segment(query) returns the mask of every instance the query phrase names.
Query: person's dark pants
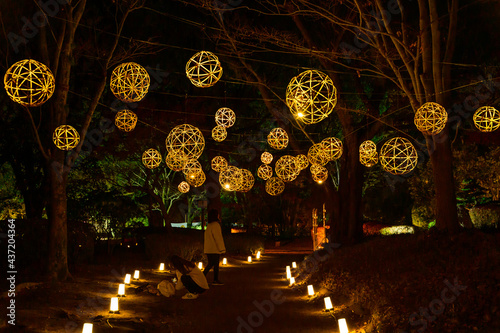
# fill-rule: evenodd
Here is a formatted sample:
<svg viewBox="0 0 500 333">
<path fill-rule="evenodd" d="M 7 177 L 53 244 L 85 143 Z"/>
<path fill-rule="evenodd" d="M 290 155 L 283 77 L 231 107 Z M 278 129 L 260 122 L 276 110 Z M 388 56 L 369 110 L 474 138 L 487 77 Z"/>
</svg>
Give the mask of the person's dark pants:
<svg viewBox="0 0 500 333">
<path fill-rule="evenodd" d="M 205 289 L 196 284 L 192 278 L 188 275 L 182 275 L 181 277 L 181 281 L 185 287 L 188 291 L 188 292 L 193 293 L 200 294 L 204 292 L 206 290 Z"/>
<path fill-rule="evenodd" d="M 213 266 L 214 270 L 214 281 L 218 281 L 219 268 L 220 254 L 207 254 L 208 261 L 208 265 L 206 267 L 203 272 L 205 276 L 206 276 Z"/>
</svg>

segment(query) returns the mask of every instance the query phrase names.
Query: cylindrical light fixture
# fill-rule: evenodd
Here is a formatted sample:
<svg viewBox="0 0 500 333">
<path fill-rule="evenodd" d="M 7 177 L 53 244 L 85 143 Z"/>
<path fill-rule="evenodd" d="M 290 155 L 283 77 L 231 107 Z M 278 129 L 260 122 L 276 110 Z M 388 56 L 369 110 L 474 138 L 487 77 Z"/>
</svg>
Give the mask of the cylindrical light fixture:
<svg viewBox="0 0 500 333">
<path fill-rule="evenodd" d="M 118 297 L 125 297 L 125 284 L 119 284 L 118 293 Z"/>
<path fill-rule="evenodd" d="M 111 298 L 110 307 L 110 313 L 119 313 L 118 301 L 118 297 L 113 297 Z"/>
<path fill-rule="evenodd" d="M 203 269 L 203 263 L 201 261 L 198 263 L 198 267 L 200 270 Z"/>
<path fill-rule="evenodd" d="M 307 286 L 308 290 L 308 294 L 309 296 L 313 296 L 315 294 L 314 290 L 313 285 L 309 285 Z"/>
<path fill-rule="evenodd" d="M 325 305 L 325 309 L 328 311 L 332 309 L 333 308 L 332 303 L 330 297 L 325 297 L 324 299 Z"/>
<path fill-rule="evenodd" d="M 134 273 L 133 278 L 135 279 L 139 279 L 140 272 L 138 271 L 140 270 L 135 270 Z"/>
<path fill-rule="evenodd" d="M 260 259 L 261 253 L 262 252 L 258 251 L 257 250 L 256 259 Z"/>
<path fill-rule="evenodd" d="M 296 278 L 292 277 L 290 279 L 290 286 L 294 284 L 295 283 L 295 279 Z"/>
<path fill-rule="evenodd" d="M 223 265 L 227 265 L 227 258 L 223 258 L 223 262 L 222 263 Z"/>
<path fill-rule="evenodd" d="M 339 319 L 338 321 L 340 333 L 347 333 L 349 332 L 348 329 L 346 322 L 347 321 L 343 318 Z"/>
<path fill-rule="evenodd" d="M 164 263 L 160 263 L 159 270 L 162 271 L 166 268 L 165 267 Z"/>
<path fill-rule="evenodd" d="M 292 262 L 292 268 L 295 268 L 293 269 L 297 268 L 297 266 L 296 262 Z"/>
<path fill-rule="evenodd" d="M 250 256 L 248 256 L 247 260 L 250 264 L 252 261 L 252 257 Z"/>
<path fill-rule="evenodd" d="M 125 284 L 130 284 L 131 280 L 131 274 L 126 274 L 124 281 Z"/>
<path fill-rule="evenodd" d="M 89 323 L 84 323 L 82 333 L 92 333 L 93 328 L 93 324 Z"/>
<path fill-rule="evenodd" d="M 290 266 L 286 266 L 286 275 L 287 279 L 290 279 L 291 277 L 291 270 Z"/>
</svg>

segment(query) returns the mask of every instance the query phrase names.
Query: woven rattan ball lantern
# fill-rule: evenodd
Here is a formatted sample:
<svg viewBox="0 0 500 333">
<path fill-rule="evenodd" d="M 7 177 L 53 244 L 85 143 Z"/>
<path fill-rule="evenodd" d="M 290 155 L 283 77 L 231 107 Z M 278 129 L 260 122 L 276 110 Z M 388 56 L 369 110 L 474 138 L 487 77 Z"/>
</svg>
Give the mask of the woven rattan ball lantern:
<svg viewBox="0 0 500 333">
<path fill-rule="evenodd" d="M 167 165 L 171 170 L 176 171 L 181 171 L 184 167 L 188 160 L 187 156 L 185 154 L 182 150 L 176 149 L 175 150 L 171 150 L 167 155 L 165 159 Z"/>
<path fill-rule="evenodd" d="M 367 167 L 371 167 L 378 163 L 378 155 L 376 145 L 373 141 L 369 140 L 366 140 L 360 145 L 359 150 L 359 155 L 360 163 Z"/>
<path fill-rule="evenodd" d="M 215 156 L 211 161 L 211 167 L 214 171 L 219 172 L 224 169 L 228 166 L 228 162 L 227 161 L 224 157 L 220 156 Z"/>
<path fill-rule="evenodd" d="M 318 143 L 313 145 L 309 148 L 307 157 L 310 163 L 313 164 L 317 164 L 323 166 L 327 164 L 330 160 L 330 159 L 326 152 L 322 143 Z"/>
<path fill-rule="evenodd" d="M 194 187 L 198 187 L 202 185 L 206 181 L 206 177 L 205 173 L 201 170 L 198 170 L 198 172 L 190 173 L 189 176 L 185 176 L 186 181 L 192 186 Z"/>
<path fill-rule="evenodd" d="M 118 112 L 115 117 L 115 123 L 116 127 L 123 131 L 128 132 L 132 131 L 135 127 L 137 123 L 138 118 L 136 114 L 129 110 L 125 109 Z"/>
<path fill-rule="evenodd" d="M 296 179 L 300 172 L 297 162 L 295 157 L 290 155 L 284 155 L 277 160 L 275 166 L 275 171 L 277 176 L 286 182 L 290 182 Z"/>
<path fill-rule="evenodd" d="M 269 145 L 273 148 L 279 150 L 281 150 L 287 147 L 288 143 L 288 136 L 285 130 L 281 128 L 273 128 L 268 135 L 267 140 Z"/>
<path fill-rule="evenodd" d="M 303 154 L 300 154 L 295 157 L 297 162 L 297 166 L 298 166 L 300 170 L 304 170 L 305 169 L 309 166 L 309 162 L 307 156 Z"/>
<path fill-rule="evenodd" d="M 227 133 L 226 128 L 218 125 L 213 128 L 211 134 L 212 132 L 212 137 L 215 141 L 220 142 L 221 142 L 226 139 L 227 135 Z"/>
<path fill-rule="evenodd" d="M 202 153 L 205 146 L 205 141 L 202 132 L 196 127 L 192 125 L 188 124 L 184 124 L 176 126 L 172 129 L 167 137 L 166 141 L 166 145 L 167 151 L 178 149 L 184 153 L 188 159 L 196 159 L 200 157 Z"/>
<path fill-rule="evenodd" d="M 321 184 L 327 180 L 328 178 L 328 170 L 324 167 L 320 165 L 312 164 L 310 168 L 311 173 L 313 180 L 319 184 Z"/>
<path fill-rule="evenodd" d="M 147 150 L 142 154 L 142 162 L 147 168 L 152 169 L 153 169 L 157 167 L 161 164 L 162 158 L 161 154 L 158 150 L 151 148 Z"/>
<path fill-rule="evenodd" d="M 273 159 L 273 155 L 271 153 L 267 152 L 263 152 L 261 155 L 261 159 L 262 163 L 266 164 L 270 164 L 271 163 Z"/>
<path fill-rule="evenodd" d="M 110 82 L 110 88 L 115 97 L 126 103 L 132 103 L 142 100 L 147 93 L 150 85 L 150 77 L 145 68 L 138 64 L 133 62 L 119 64 L 112 72 Z"/>
<path fill-rule="evenodd" d="M 242 173 L 240 169 L 234 166 L 229 166 L 219 172 L 219 181 L 223 189 L 229 191 L 235 191 L 239 189 L 241 185 L 242 181 Z"/>
<path fill-rule="evenodd" d="M 185 193 L 189 192 L 190 188 L 190 185 L 185 181 L 181 181 L 183 182 L 179 183 L 178 188 L 179 192 L 184 193 Z"/>
<path fill-rule="evenodd" d="M 330 137 L 325 139 L 320 143 L 323 147 L 324 151 L 327 156 L 329 160 L 336 160 L 340 158 L 342 154 L 343 150 L 342 141 L 339 139 L 334 137 Z"/>
<path fill-rule="evenodd" d="M 477 109 L 473 116 L 473 120 L 476 127 L 482 132 L 491 132 L 497 130 L 500 126 L 500 112 L 496 109 L 492 107 L 488 106 L 484 106 Z"/>
<path fill-rule="evenodd" d="M 74 148 L 79 144 L 80 138 L 79 134 L 76 129 L 69 125 L 62 125 L 57 127 L 53 133 L 53 141 L 57 148 L 64 150 L 70 150 Z"/>
<path fill-rule="evenodd" d="M 270 165 L 264 164 L 262 165 L 260 165 L 257 171 L 257 176 L 262 179 L 265 180 L 269 179 L 273 174 L 273 169 Z"/>
<path fill-rule="evenodd" d="M 249 170 L 245 169 L 240 169 L 241 173 L 241 182 L 238 191 L 243 192 L 247 192 L 251 190 L 254 184 L 255 179 L 253 175 Z"/>
<path fill-rule="evenodd" d="M 418 130 L 423 133 L 429 135 L 434 135 L 440 133 L 444 128 L 448 119 L 448 115 L 445 108 L 439 104 L 432 102 L 428 102 L 421 106 L 417 111 L 414 118 L 414 122 Z"/>
<path fill-rule="evenodd" d="M 194 159 L 192 159 L 187 161 L 182 170 L 183 173 L 187 179 L 190 178 L 194 178 L 196 174 L 203 171 L 201 165 L 199 161 Z"/>
<path fill-rule="evenodd" d="M 380 153 L 380 161 L 384 170 L 395 175 L 402 175 L 411 172 L 417 164 L 418 157 L 416 149 L 414 147 L 408 139 L 400 137 L 395 137 L 386 142 L 382 147 Z"/>
<path fill-rule="evenodd" d="M 324 73 L 314 70 L 308 70 L 291 79 L 286 92 L 286 102 L 291 112 L 296 119 L 306 124 L 312 124 L 320 122 L 330 114 L 334 108 L 337 102 L 337 91 L 330 77 Z"/>
<path fill-rule="evenodd" d="M 225 107 L 218 109 L 215 115 L 215 120 L 217 125 L 226 128 L 228 128 L 234 125 L 236 118 L 235 112 L 232 109 Z"/>
<path fill-rule="evenodd" d="M 221 78 L 223 71 L 222 67 L 216 55 L 210 52 L 206 51 L 200 51 L 190 58 L 186 65 L 186 74 L 191 83 L 197 87 L 204 88 L 210 87 L 216 84 L 219 79 Z"/>
<path fill-rule="evenodd" d="M 14 63 L 7 71 L 4 76 L 4 87 L 9 97 L 14 101 L 24 106 L 35 107 L 45 103 L 53 94 L 55 87 L 55 80 L 53 74 L 47 66 L 35 60 L 26 59 Z"/>
<path fill-rule="evenodd" d="M 273 196 L 276 196 L 280 194 L 284 191 L 285 187 L 285 183 L 280 178 L 276 177 L 271 177 L 266 181 L 265 188 L 267 193 Z"/>
</svg>

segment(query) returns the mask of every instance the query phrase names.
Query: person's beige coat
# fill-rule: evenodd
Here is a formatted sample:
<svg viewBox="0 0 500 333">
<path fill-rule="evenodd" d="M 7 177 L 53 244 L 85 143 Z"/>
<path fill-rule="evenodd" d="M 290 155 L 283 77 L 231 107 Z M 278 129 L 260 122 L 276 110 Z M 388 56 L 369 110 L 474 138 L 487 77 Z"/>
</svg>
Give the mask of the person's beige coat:
<svg viewBox="0 0 500 333">
<path fill-rule="evenodd" d="M 226 250 L 223 238 L 220 224 L 217 222 L 212 222 L 207 225 L 204 235 L 204 253 L 209 254 L 221 254 L 226 252 Z"/>
</svg>

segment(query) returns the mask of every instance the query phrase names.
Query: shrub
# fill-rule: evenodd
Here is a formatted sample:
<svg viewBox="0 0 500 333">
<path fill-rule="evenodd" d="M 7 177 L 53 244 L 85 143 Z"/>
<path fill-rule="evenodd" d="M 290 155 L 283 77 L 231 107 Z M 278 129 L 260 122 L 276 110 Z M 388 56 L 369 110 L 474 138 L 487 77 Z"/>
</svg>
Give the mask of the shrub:
<svg viewBox="0 0 500 333">
<path fill-rule="evenodd" d="M 145 246 L 146 254 L 149 259 L 165 260 L 169 255 L 178 255 L 187 260 L 194 261 L 202 261 L 204 257 L 203 252 L 203 232 L 199 230 L 189 229 L 175 229 L 171 232 L 149 234 L 145 236 Z"/>
<path fill-rule="evenodd" d="M 264 250 L 264 237 L 259 235 L 254 234 L 240 233 L 235 234 L 228 234 L 224 236 L 225 244 L 227 253 L 238 254 L 246 254 L 255 253 L 259 250 L 263 252 Z"/>
<path fill-rule="evenodd" d="M 489 227 L 498 226 L 500 219 L 500 206 L 497 204 L 485 204 L 487 205 L 476 206 L 469 209 L 469 214 L 473 225 L 477 228 Z"/>
</svg>

